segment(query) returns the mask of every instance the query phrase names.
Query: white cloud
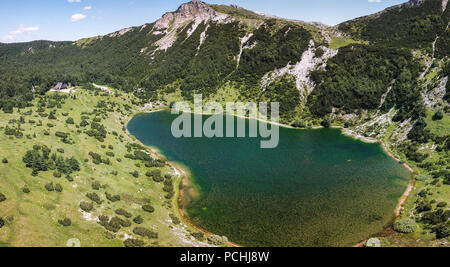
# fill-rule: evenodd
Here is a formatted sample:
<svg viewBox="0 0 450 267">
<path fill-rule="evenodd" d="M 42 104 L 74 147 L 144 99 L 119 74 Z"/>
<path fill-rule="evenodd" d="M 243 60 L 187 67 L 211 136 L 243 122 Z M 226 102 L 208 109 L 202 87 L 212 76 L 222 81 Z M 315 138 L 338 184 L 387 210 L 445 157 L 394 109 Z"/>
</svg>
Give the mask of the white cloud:
<svg viewBox="0 0 450 267">
<path fill-rule="evenodd" d="M 84 10 L 87 11 L 92 9 L 92 6 L 88 6 L 84 7 Z"/>
<path fill-rule="evenodd" d="M 80 21 L 86 19 L 87 16 L 84 14 L 74 14 L 73 16 L 72 14 L 71 21 L 74 22 Z"/>
<path fill-rule="evenodd" d="M 26 32 L 37 31 L 41 28 L 37 26 L 27 27 L 23 25 L 20 25 L 18 29 L 5 36 L 4 36 L 0 39 L 3 41 L 13 41 L 15 40 L 17 35 L 20 35 L 26 33 Z"/>
<path fill-rule="evenodd" d="M 70 3 L 79 3 L 82 1 L 80 0 L 66 0 Z"/>
</svg>

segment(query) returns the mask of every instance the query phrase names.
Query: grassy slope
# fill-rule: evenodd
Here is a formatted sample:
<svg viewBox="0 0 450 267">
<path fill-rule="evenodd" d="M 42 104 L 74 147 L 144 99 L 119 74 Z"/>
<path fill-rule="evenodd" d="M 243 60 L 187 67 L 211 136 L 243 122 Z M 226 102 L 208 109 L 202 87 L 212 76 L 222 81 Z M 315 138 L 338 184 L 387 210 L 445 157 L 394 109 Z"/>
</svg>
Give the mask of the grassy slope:
<svg viewBox="0 0 450 267">
<path fill-rule="evenodd" d="M 411 194 L 406 203 L 403 211 L 401 217 L 404 218 L 410 217 L 415 210 L 417 197 L 418 193 L 425 189 L 430 191 L 427 199 L 431 199 L 437 202 L 432 206 L 436 209 L 436 203 L 445 202 L 450 204 L 450 186 L 446 185 L 442 185 L 442 180 L 435 185 L 430 184 L 433 180 L 429 172 L 424 169 L 417 166 L 417 163 L 406 159 L 406 156 L 398 151 L 395 147 L 391 147 L 396 154 L 407 162 L 407 164 L 413 168 L 417 174 L 427 176 L 429 180 L 423 181 L 416 181 L 414 190 Z M 390 231 L 388 236 L 384 239 L 386 246 L 400 246 L 404 247 L 431 246 L 440 246 L 444 242 L 449 242 L 444 240 L 436 240 L 436 235 L 428 229 L 424 229 L 422 224 L 419 224 L 419 230 L 411 234 L 401 234 Z M 444 137 L 450 130 L 450 119 L 447 114 L 442 121 L 433 121 L 432 117 L 434 113 L 432 110 L 428 110 L 426 120 L 427 124 L 427 128 L 430 132 Z M 422 152 L 430 154 L 430 157 L 424 162 L 437 162 L 443 158 L 448 158 L 450 155 L 450 151 L 437 152 L 434 150 L 430 149 L 430 146 L 424 146 L 424 150 Z M 388 131 L 387 137 L 389 136 L 389 132 L 395 131 L 395 127 L 393 124 Z M 385 138 L 384 142 L 389 142 L 389 140 Z"/>
<path fill-rule="evenodd" d="M 329 46 L 331 49 L 338 49 L 342 47 L 344 47 L 351 44 L 368 44 L 368 42 L 364 41 L 362 41 L 354 40 L 350 38 L 346 38 L 334 37 L 330 43 Z"/>
<path fill-rule="evenodd" d="M 122 240 L 129 235 L 133 237 L 132 231 L 137 225 L 133 223 L 132 227 L 122 229 L 112 240 L 106 238 L 105 229 L 92 220 L 101 214 L 113 217 L 115 209 L 124 208 L 135 216 L 139 214 L 145 218 L 142 226 L 159 233 L 159 240 L 142 239 L 147 245 L 174 246 L 181 246 L 198 244 L 181 225 L 171 224 L 169 214 L 174 212 L 177 203 L 165 200 L 162 185 L 152 181 L 144 175 L 146 171 L 145 167 L 138 168 L 133 160 L 125 159 L 124 155 L 128 153 L 125 144 L 136 142 L 123 131 L 123 123 L 137 110 L 131 110 L 124 115 L 116 111 L 108 113 L 102 122 L 110 133 L 114 131 L 123 136 L 123 141 L 109 133 L 105 142 L 101 143 L 85 134 L 78 134 L 75 125 L 64 124 L 66 118 L 60 114 L 67 112 L 79 125 L 82 112 L 92 112 L 93 108 L 100 100 L 131 105 L 128 94 L 121 97 L 95 95 L 79 88 L 76 93 L 76 100 L 68 98 L 62 108 L 57 110 L 57 121 L 50 121 L 57 126 L 51 129 L 46 126 L 49 120 L 41 117 L 35 112 L 30 116 L 25 116 L 25 120 L 42 120 L 44 126 L 40 127 L 28 123 L 21 125 L 25 135 L 36 133 L 36 138 L 29 139 L 25 137 L 18 139 L 5 136 L 3 130 L 10 119 L 18 119 L 19 115 L 16 109 L 13 115 L 0 112 L 0 159 L 8 158 L 9 164 L 0 164 L 0 190 L 8 199 L 0 204 L 0 217 L 7 221 L 6 226 L 0 229 L 0 246 L 65 246 L 68 239 L 77 237 L 83 246 L 123 246 Z M 31 177 L 31 169 L 27 169 L 22 161 L 22 156 L 36 144 L 48 145 L 54 153 L 59 147 L 65 150 L 64 157 L 74 156 L 81 164 L 81 171 L 72 175 L 75 181 L 71 183 L 63 178 L 54 178 L 51 172 L 40 172 L 38 177 Z M 96 192 L 104 202 L 100 205 L 94 204 L 95 208 L 91 215 L 82 213 L 79 207 L 79 202 L 89 200 L 84 196 L 89 192 L 93 192 L 91 185 L 94 180 L 107 185 L 106 191 L 112 194 L 121 194 L 122 201 L 110 204 L 105 198 L 105 189 Z M 108 148 L 102 150 L 101 145 L 114 145 L 115 157 L 124 160 L 120 163 L 112 157 L 112 166 L 93 164 L 91 160 L 84 162 L 90 151 L 98 153 L 104 157 Z M 70 132 L 75 145 L 64 144 L 53 134 L 57 131 Z M 61 193 L 47 192 L 43 186 L 50 181 L 61 184 L 65 190 Z M 153 214 L 143 212 L 140 206 L 149 199 L 156 210 Z M 72 226 L 64 227 L 58 224 L 58 220 L 66 217 L 72 219 Z M 137 180 L 129 173 L 137 169 L 141 175 Z M 22 189 L 26 184 L 31 190 L 31 194 L 23 194 Z M 163 173 L 174 173 L 170 167 L 164 167 Z M 42 133 L 47 129 L 51 132 L 48 137 Z M 111 175 L 111 171 L 118 171 L 118 176 Z"/>
<path fill-rule="evenodd" d="M 435 112 L 431 110 L 430 109 L 427 113 L 426 124 L 427 122 L 427 127 L 431 132 L 436 134 L 440 136 L 444 136 L 448 134 L 450 131 L 450 116 L 447 114 L 445 114 L 443 119 L 438 121 L 435 121 L 432 119 Z"/>
</svg>

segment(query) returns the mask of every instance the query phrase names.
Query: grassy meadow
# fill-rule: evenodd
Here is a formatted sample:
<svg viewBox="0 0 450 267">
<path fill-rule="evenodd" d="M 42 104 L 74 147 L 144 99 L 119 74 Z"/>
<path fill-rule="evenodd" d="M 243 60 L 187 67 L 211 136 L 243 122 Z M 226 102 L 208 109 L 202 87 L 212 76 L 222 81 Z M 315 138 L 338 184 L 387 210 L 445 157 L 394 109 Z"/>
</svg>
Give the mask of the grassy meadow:
<svg viewBox="0 0 450 267">
<path fill-rule="evenodd" d="M 36 98 L 33 102 L 33 106 L 19 110 L 15 109 L 13 114 L 0 113 L 0 192 L 7 199 L 0 202 L 0 218 L 5 223 L 0 229 L 0 246 L 66 246 L 68 239 L 79 239 L 82 247 L 99 246 L 188 246 L 207 245 L 199 233 L 192 235 L 194 230 L 182 224 L 177 212 L 176 193 L 180 178 L 169 164 L 163 160 L 159 160 L 127 134 L 125 127 L 128 119 L 137 112 L 132 95 L 122 93 L 110 94 L 99 91 L 76 88 L 75 93 L 70 94 L 47 93 L 42 99 Z M 32 168 L 27 168 L 23 160 L 24 155 L 36 146 L 48 146 L 52 154 L 66 158 L 74 157 L 79 163 L 80 171 L 75 171 L 69 175 L 61 174 L 57 170 L 39 171 L 37 176 L 32 176 Z M 107 134 L 104 140 L 86 134 L 95 120 L 105 128 Z M 137 151 L 144 152 L 153 158 L 144 160 L 133 158 Z M 21 129 L 12 135 L 6 135 L 8 129 L 17 129 L 18 125 Z M 55 136 L 58 131 L 69 135 L 66 139 Z M 96 161 L 92 155 L 100 155 L 101 162 Z M 91 125 L 79 126 L 83 120 Z M 49 113 L 53 112 L 55 119 L 49 119 Z M 85 204 L 85 212 L 80 207 L 81 203 Z M 69 119 L 73 118 L 73 125 Z"/>
</svg>

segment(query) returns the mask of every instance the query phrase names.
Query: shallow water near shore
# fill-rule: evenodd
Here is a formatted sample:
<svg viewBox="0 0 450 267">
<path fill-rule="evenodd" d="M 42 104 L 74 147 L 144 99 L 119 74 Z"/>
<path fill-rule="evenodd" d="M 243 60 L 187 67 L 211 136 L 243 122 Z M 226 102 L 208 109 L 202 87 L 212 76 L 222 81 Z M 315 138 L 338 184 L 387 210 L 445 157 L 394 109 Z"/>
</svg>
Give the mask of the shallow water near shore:
<svg viewBox="0 0 450 267">
<path fill-rule="evenodd" d="M 190 221 L 199 227 L 215 234 L 227 236 L 231 241 L 246 246 L 347 246 L 352 245 L 382 230 L 394 217 L 394 211 L 411 178 L 410 172 L 387 155 L 379 144 L 367 144 L 344 135 L 337 129 L 301 130 L 280 128 L 280 145 L 274 149 L 260 149 L 260 138 L 174 138 L 171 133 L 171 123 L 177 117 L 166 111 L 137 115 L 128 124 L 128 131 L 144 144 L 156 147 L 171 161 L 178 162 L 189 167 L 191 175 L 189 182 L 194 188 L 185 188 L 184 206 Z"/>
</svg>

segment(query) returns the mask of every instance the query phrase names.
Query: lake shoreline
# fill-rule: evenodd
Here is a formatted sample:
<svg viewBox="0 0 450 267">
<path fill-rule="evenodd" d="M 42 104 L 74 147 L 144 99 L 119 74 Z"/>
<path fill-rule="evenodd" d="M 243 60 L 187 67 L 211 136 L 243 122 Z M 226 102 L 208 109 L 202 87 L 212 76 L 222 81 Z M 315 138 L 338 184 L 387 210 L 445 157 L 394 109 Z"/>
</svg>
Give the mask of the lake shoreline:
<svg viewBox="0 0 450 267">
<path fill-rule="evenodd" d="M 141 110 L 128 117 L 125 125 L 126 133 L 131 136 L 140 144 L 150 149 L 158 158 L 165 159 L 174 170 L 179 173 L 179 182 L 176 191 L 176 195 L 174 203 L 177 211 L 184 224 L 208 236 L 213 236 L 214 234 L 203 229 L 202 229 L 191 222 L 187 215 L 182 203 L 183 203 L 185 195 L 184 189 L 189 186 L 190 174 L 185 168 L 176 162 L 168 161 L 162 153 L 157 148 L 143 144 L 140 140 L 131 135 L 128 129 L 128 124 L 136 115 L 153 113 L 171 110 L 167 108 L 163 108 L 161 109 L 146 111 Z M 399 218 L 404 207 L 409 197 L 414 190 L 416 181 L 416 173 L 414 169 L 405 162 L 401 165 L 406 168 L 411 174 L 411 178 L 405 191 L 399 200 L 394 212 L 394 217 L 391 222 L 386 225 L 383 230 L 354 245 L 353 247 L 363 247 L 369 238 L 373 236 L 388 235 L 395 220 Z M 331 129 L 339 129 L 343 135 L 347 136 L 365 143 L 376 143 L 380 144 L 384 152 L 391 158 L 400 164 L 401 160 L 396 157 L 385 142 L 374 138 L 365 137 L 341 126 L 332 126 Z M 255 120 L 284 128 L 300 130 L 314 130 L 325 129 L 325 127 L 321 126 L 310 128 L 297 128 L 286 124 L 258 119 Z M 241 247 L 243 246 L 230 241 L 226 244 L 233 247 Z M 236 118 L 249 119 L 248 117 L 235 115 Z M 209 114 L 203 113 L 203 115 L 215 115 L 213 114 Z M 195 114 L 193 111 L 191 114 Z"/>
<path fill-rule="evenodd" d="M 190 174 L 188 170 L 186 170 L 184 166 L 175 162 L 167 160 L 166 158 L 158 148 L 152 146 L 146 145 L 132 135 L 129 131 L 127 125 L 132 120 L 134 116 L 142 114 L 149 114 L 163 111 L 167 111 L 167 109 L 157 109 L 159 110 L 145 111 L 140 111 L 135 113 L 127 118 L 125 125 L 127 135 L 133 138 L 136 142 L 145 147 L 149 148 L 152 153 L 159 159 L 164 160 L 174 169 L 179 178 L 178 183 L 174 186 L 175 190 L 175 196 L 173 202 L 174 207 L 175 205 L 174 211 L 176 211 L 184 224 L 189 227 L 199 232 L 204 234 L 207 239 L 208 236 L 212 236 L 216 235 L 203 229 L 202 229 L 191 222 L 186 213 L 184 208 L 182 204 L 184 197 L 184 188 L 189 185 L 189 180 Z M 233 247 L 242 247 L 242 246 L 233 242 L 228 241 L 227 245 Z"/>
</svg>

